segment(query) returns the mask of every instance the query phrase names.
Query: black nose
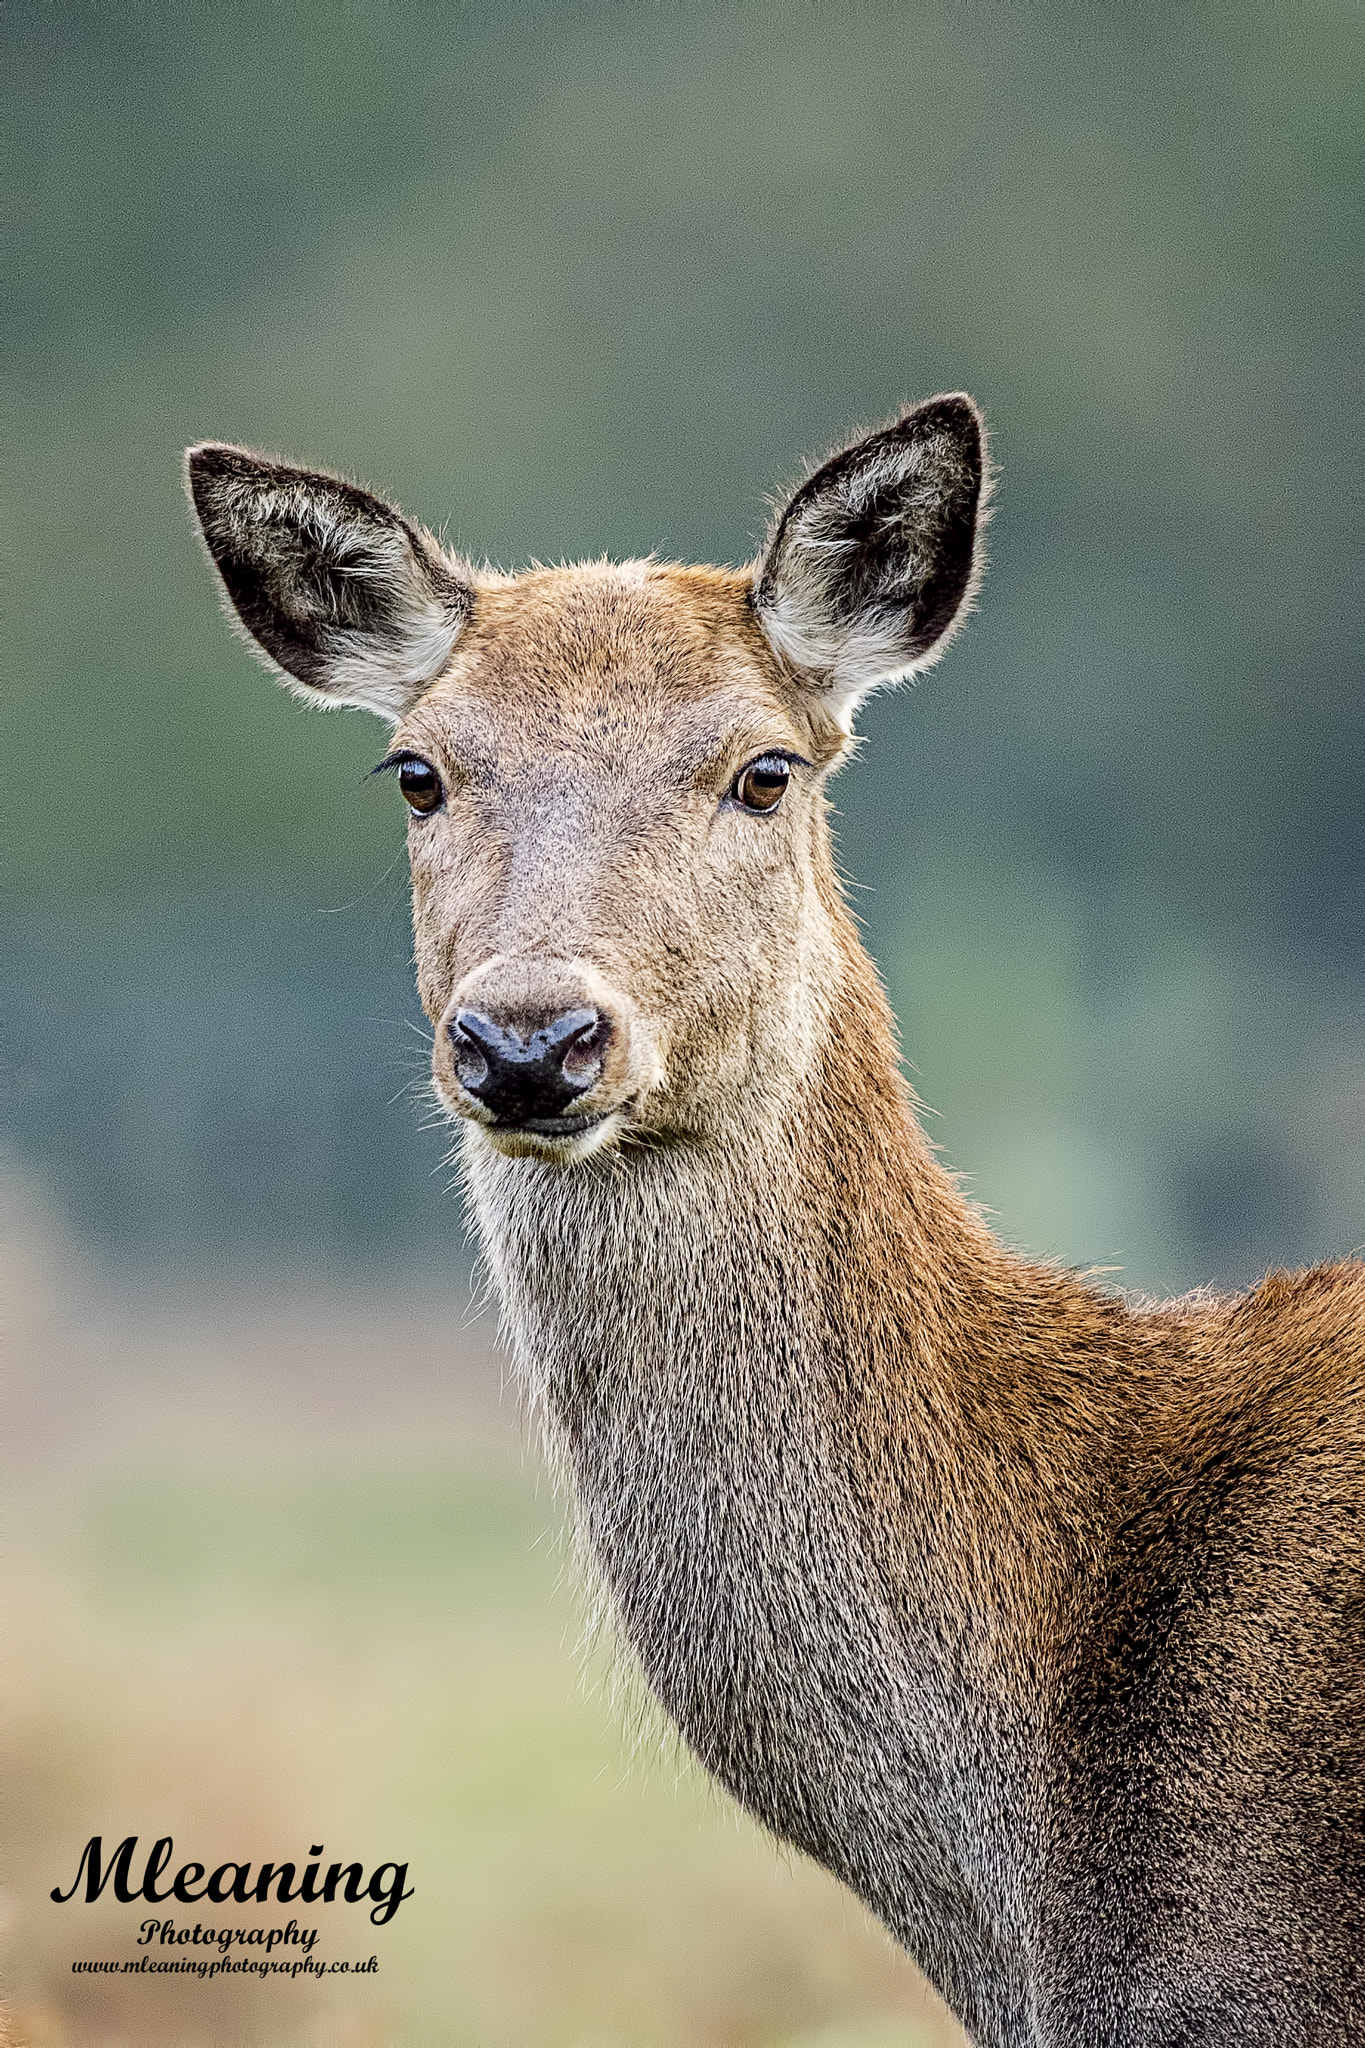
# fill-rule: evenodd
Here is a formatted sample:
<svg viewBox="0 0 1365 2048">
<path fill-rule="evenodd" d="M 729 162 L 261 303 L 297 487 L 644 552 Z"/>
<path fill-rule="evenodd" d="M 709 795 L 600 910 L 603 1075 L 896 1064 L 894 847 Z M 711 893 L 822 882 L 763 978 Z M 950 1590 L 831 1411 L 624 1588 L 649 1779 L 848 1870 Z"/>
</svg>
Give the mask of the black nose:
<svg viewBox="0 0 1365 2048">
<path fill-rule="evenodd" d="M 599 1078 L 611 1032 L 610 1021 L 592 1007 L 569 1010 L 524 1035 L 511 1024 L 499 1024 L 483 1011 L 459 1009 L 449 1026 L 456 1071 L 464 1089 L 493 1113 L 499 1124 L 531 1126 L 561 1119 L 571 1104 L 590 1089 Z"/>
</svg>

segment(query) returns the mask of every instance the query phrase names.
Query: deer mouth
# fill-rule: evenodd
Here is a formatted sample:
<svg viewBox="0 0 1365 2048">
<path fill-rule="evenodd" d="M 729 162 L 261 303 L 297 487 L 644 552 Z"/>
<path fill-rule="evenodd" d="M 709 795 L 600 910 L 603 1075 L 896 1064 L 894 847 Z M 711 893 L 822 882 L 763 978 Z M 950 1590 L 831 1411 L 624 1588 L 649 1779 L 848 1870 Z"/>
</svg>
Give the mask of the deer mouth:
<svg viewBox="0 0 1365 2048">
<path fill-rule="evenodd" d="M 484 1127 L 495 1133 L 526 1134 L 556 1139 L 574 1138 L 602 1123 L 610 1116 L 619 1113 L 613 1109 L 596 1112 L 551 1116 L 529 1117 L 516 1121 L 497 1121 Z"/>
<path fill-rule="evenodd" d="M 506 1157 L 535 1159 L 567 1166 L 608 1148 L 629 1120 L 629 1103 L 597 1111 L 496 1122 L 475 1122 L 475 1127 L 494 1148 Z"/>
</svg>

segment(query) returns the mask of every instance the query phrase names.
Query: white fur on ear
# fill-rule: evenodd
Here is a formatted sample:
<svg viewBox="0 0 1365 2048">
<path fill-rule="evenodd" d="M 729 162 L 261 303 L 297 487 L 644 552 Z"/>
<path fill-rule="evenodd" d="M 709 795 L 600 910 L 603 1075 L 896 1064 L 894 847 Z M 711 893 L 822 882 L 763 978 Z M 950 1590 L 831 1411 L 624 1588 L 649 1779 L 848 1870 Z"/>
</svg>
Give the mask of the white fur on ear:
<svg viewBox="0 0 1365 2048">
<path fill-rule="evenodd" d="M 323 547 L 334 565 L 334 573 L 389 593 L 390 614 L 382 632 L 369 625 L 335 626 L 330 630 L 326 685 L 319 688 L 286 676 L 296 692 L 312 701 L 369 709 L 396 725 L 416 698 L 445 669 L 468 612 L 468 601 L 453 605 L 450 592 L 433 582 L 431 561 L 415 550 L 402 527 L 376 534 L 335 520 L 328 531 L 319 519 Z"/>
<path fill-rule="evenodd" d="M 316 705 L 361 707 L 395 724 L 446 666 L 473 603 L 470 584 L 429 535 L 365 490 L 324 473 L 296 469 L 232 445 L 208 443 L 188 450 L 186 468 L 191 499 L 233 617 L 254 650 L 294 693 Z"/>
<path fill-rule="evenodd" d="M 969 608 L 981 570 L 980 536 L 988 476 L 983 423 L 973 401 L 962 393 L 929 399 L 883 430 L 832 455 L 800 489 L 781 514 L 755 580 L 753 605 L 773 649 L 808 677 L 843 730 L 850 731 L 855 710 L 872 690 L 919 673 L 939 658 Z"/>
</svg>

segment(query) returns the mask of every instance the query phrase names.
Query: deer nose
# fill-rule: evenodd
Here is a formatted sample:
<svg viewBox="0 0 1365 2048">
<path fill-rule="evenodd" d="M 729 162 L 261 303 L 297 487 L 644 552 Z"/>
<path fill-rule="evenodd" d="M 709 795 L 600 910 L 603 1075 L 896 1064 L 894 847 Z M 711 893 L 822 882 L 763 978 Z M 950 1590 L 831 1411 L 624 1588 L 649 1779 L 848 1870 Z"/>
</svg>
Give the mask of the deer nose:
<svg viewBox="0 0 1365 2048">
<path fill-rule="evenodd" d="M 589 1091 L 600 1077 L 612 1030 L 610 1020 L 590 1006 L 566 1011 L 542 1024 L 518 1029 L 514 1022 L 498 1022 L 485 1011 L 459 1009 L 448 1024 L 456 1073 L 466 1092 L 491 1111 L 498 1124 L 530 1127 L 559 1121 L 574 1102 Z"/>
</svg>

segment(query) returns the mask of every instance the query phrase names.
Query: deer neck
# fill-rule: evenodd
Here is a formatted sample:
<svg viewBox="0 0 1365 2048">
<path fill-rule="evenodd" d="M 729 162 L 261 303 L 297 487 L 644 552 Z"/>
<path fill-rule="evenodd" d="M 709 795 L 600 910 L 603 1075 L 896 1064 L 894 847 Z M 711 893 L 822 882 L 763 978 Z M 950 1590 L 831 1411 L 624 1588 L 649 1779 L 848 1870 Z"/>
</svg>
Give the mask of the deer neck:
<svg viewBox="0 0 1365 2048">
<path fill-rule="evenodd" d="M 1076 1542 L 1014 1433 L 1029 1428 L 997 1332 L 1016 1301 L 1041 1314 L 1029 1271 L 1000 1250 L 931 1157 L 898 1076 L 885 1004 L 867 963 L 844 1008 L 854 1027 L 824 1037 L 799 1109 L 768 1141 L 636 1149 L 568 1172 L 470 1146 L 470 1190 L 518 1367 L 577 1501 L 581 1531 L 649 1685 L 708 1767 L 768 1824 L 838 1872 L 920 1953 L 943 1912 L 976 1943 L 1023 1938 L 1019 1876 L 1000 1845 L 1023 1834 L 1040 1752 L 1047 1628 L 1075 1562 Z M 1062 1462 L 1079 1470 L 1085 1448 L 1071 1443 Z"/>
</svg>

